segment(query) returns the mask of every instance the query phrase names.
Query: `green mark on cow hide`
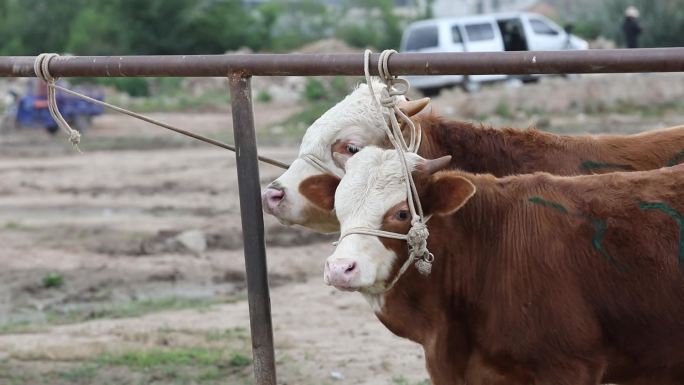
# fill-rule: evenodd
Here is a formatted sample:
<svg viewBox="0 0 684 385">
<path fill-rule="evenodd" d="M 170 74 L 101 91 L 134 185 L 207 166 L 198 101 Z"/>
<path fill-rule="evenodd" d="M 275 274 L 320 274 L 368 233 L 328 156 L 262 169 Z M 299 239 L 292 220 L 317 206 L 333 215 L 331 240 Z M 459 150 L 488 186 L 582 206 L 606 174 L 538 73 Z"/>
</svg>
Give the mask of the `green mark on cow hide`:
<svg viewBox="0 0 684 385">
<path fill-rule="evenodd" d="M 673 166 L 678 164 L 684 160 L 684 149 L 683 149 L 670 159 L 666 165 L 667 167 Z"/>
<path fill-rule="evenodd" d="M 678 212 L 673 208 L 666 204 L 662 202 L 647 202 L 639 201 L 639 207 L 643 210 L 659 210 L 673 218 L 679 226 L 679 242 L 678 261 L 680 269 L 684 270 L 684 217 Z"/>
<path fill-rule="evenodd" d="M 601 254 L 609 260 L 619 271 L 624 272 L 625 268 L 606 251 L 603 247 L 601 243 L 605 235 L 607 229 L 607 225 L 604 220 L 596 219 L 592 219 L 592 224 L 595 228 L 596 232 L 592 240 L 594 248 Z"/>
<path fill-rule="evenodd" d="M 612 169 L 619 169 L 629 171 L 633 168 L 627 165 L 607 163 L 601 163 L 593 161 L 588 160 L 581 162 L 580 167 L 588 171 L 592 171 L 592 170 L 609 168 Z"/>
<path fill-rule="evenodd" d="M 555 209 L 567 215 L 568 211 L 563 205 L 562 205 L 558 203 L 546 200 L 538 196 L 534 196 L 530 198 L 529 197 L 529 201 L 535 204 L 537 204 Z"/>
</svg>

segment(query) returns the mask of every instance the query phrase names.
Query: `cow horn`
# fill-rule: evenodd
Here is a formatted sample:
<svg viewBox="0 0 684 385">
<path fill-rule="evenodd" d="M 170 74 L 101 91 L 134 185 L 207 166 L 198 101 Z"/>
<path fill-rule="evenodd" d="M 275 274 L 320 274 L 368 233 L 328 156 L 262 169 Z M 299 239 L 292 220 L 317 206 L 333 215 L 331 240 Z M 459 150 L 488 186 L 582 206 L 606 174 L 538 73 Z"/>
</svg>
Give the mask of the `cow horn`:
<svg viewBox="0 0 684 385">
<path fill-rule="evenodd" d="M 425 159 L 424 162 L 419 165 L 418 170 L 423 173 L 430 175 L 445 168 L 449 166 L 452 157 L 449 155 L 434 159 Z"/>
<path fill-rule="evenodd" d="M 413 100 L 409 101 L 409 100 L 398 102 L 398 106 L 401 111 L 409 117 L 413 116 L 417 114 L 425 108 L 430 102 L 430 98 L 422 98 L 417 100 Z"/>
</svg>

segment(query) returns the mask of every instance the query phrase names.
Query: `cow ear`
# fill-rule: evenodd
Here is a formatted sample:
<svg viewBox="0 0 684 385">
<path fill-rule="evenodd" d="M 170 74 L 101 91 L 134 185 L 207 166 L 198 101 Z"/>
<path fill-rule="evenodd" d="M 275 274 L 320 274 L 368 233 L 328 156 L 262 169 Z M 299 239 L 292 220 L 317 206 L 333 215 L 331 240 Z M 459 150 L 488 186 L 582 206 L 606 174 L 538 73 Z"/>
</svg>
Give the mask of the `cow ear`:
<svg viewBox="0 0 684 385">
<path fill-rule="evenodd" d="M 430 102 L 430 98 L 422 98 L 417 100 L 413 100 L 409 101 L 409 100 L 398 102 L 398 106 L 401 111 L 409 117 L 413 116 L 417 114 L 425 108 Z"/>
<path fill-rule="evenodd" d="M 476 187 L 467 179 L 460 176 L 447 174 L 437 174 L 429 183 L 426 195 L 422 200 L 428 206 L 426 211 L 435 215 L 448 215 L 453 213 L 462 207 L 476 192 Z"/>
<path fill-rule="evenodd" d="M 339 178 L 326 174 L 324 175 L 318 175 L 308 178 L 301 182 L 299 189 L 299 192 L 308 200 L 316 206 L 327 211 L 332 211 L 334 207 L 334 199 L 336 188 L 340 182 Z"/>
</svg>

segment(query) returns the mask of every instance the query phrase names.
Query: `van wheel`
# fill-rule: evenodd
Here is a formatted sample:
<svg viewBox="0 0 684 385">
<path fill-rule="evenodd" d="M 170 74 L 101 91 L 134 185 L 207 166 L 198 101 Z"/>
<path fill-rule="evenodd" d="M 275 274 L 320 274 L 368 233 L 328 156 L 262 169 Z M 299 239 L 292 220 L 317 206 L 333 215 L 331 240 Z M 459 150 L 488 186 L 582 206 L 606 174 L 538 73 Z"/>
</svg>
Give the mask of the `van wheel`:
<svg viewBox="0 0 684 385">
<path fill-rule="evenodd" d="M 46 129 L 49 134 L 54 135 L 58 132 L 59 128 L 59 126 L 55 125 L 49 125 L 51 126 L 47 126 Z"/>
<path fill-rule="evenodd" d="M 481 85 L 479 82 L 475 82 L 468 80 L 464 80 L 464 81 L 461 86 L 462 86 L 463 90 L 468 93 L 473 93 L 477 92 L 481 89 Z"/>
<path fill-rule="evenodd" d="M 435 97 L 439 95 L 441 90 L 441 87 L 429 87 L 427 88 L 423 88 L 419 89 L 422 94 L 426 97 Z"/>
</svg>

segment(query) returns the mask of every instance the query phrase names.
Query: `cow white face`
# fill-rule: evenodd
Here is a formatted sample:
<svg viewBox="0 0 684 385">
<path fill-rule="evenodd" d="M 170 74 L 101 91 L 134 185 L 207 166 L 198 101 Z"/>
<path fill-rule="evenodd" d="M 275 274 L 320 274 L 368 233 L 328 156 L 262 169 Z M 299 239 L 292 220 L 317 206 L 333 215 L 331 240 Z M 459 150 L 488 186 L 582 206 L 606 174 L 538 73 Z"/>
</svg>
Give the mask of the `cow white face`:
<svg viewBox="0 0 684 385">
<path fill-rule="evenodd" d="M 333 194 L 320 201 L 318 194 L 329 191 L 328 186 L 337 183 L 340 179 L 323 172 L 300 157 L 310 154 L 314 156 L 328 169 L 339 175 L 343 175 L 344 171 L 339 163 L 333 157 L 334 153 L 347 159 L 364 147 L 370 145 L 383 145 L 388 141 L 384 128 L 385 122 L 374 106 L 368 85 L 362 84 L 343 100 L 326 112 L 308 128 L 303 138 L 298 159 L 294 161 L 288 170 L 268 186 L 262 193 L 264 211 L 275 216 L 284 224 L 298 224 L 320 232 L 334 232 L 339 230 L 339 224 L 333 212 Z M 403 102 L 402 109 L 407 115 L 412 115 L 423 109 L 428 103 L 428 98 L 410 102 Z M 377 82 L 373 84 L 376 94 L 384 87 L 381 83 Z M 316 201 L 325 203 L 322 205 L 312 203 Z"/>
<path fill-rule="evenodd" d="M 335 195 L 335 207 L 342 233 L 357 227 L 377 229 L 406 234 L 411 224 L 411 216 L 406 203 L 407 197 L 405 176 L 398 154 L 395 150 L 384 150 L 374 147 L 368 147 L 346 162 L 346 173 L 337 187 Z M 350 234 L 342 239 L 334 252 L 326 261 L 324 277 L 325 282 L 342 290 L 355 290 L 372 294 L 381 291 L 395 275 L 407 256 L 405 241 L 392 240 L 364 234 Z M 459 208 L 475 193 L 475 188 L 471 182 L 461 176 L 448 173 L 431 175 L 436 171 L 449 165 L 450 157 L 427 161 L 410 152 L 407 156 L 407 162 L 420 186 L 421 198 L 426 214 L 449 215 Z"/>
</svg>

